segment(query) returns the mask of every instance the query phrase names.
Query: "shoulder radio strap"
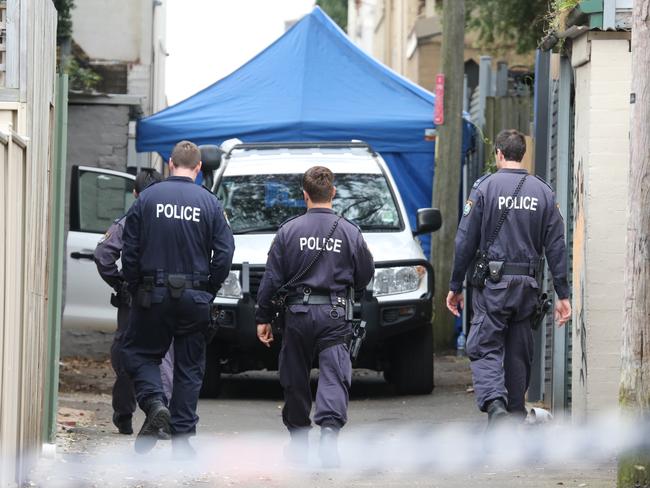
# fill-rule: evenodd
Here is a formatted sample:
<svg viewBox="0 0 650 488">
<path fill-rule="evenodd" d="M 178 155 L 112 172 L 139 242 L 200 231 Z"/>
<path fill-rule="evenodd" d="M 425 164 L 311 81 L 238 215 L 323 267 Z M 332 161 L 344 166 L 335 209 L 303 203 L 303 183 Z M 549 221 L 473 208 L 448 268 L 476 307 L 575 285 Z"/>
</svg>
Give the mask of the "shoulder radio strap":
<svg viewBox="0 0 650 488">
<path fill-rule="evenodd" d="M 506 206 L 502 212 L 495 228 L 490 236 L 486 241 L 485 249 L 486 253 L 490 248 L 496 239 L 507 217 L 509 212 L 512 207 Z M 526 179 L 530 175 L 526 174 L 521 178 L 512 196 L 513 200 L 513 207 L 514 205 L 514 201 L 518 195 Z"/>
<path fill-rule="evenodd" d="M 338 225 L 338 224 L 342 217 L 340 215 L 334 222 L 327 236 L 324 241 L 322 248 L 318 251 L 307 265 L 298 272 L 284 284 L 278 289 L 278 293 L 282 293 L 287 291 L 289 287 L 293 285 L 308 273 L 317 262 L 320 258 L 324 252 L 325 248 L 325 244 L 332 237 L 334 232 Z"/>
</svg>

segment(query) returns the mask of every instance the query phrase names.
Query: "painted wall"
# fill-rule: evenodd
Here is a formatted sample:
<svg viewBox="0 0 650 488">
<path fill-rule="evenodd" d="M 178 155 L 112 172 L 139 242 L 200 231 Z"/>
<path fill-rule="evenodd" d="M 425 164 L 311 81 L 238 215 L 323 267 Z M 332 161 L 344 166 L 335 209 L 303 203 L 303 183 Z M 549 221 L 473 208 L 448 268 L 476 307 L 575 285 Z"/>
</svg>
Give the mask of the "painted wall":
<svg viewBox="0 0 650 488">
<path fill-rule="evenodd" d="M 73 165 L 79 165 L 94 166 L 121 171 L 125 171 L 127 166 L 127 152 L 129 113 L 129 107 L 124 105 L 71 105 L 69 107 L 68 156 L 68 174 L 70 173 L 69 168 Z"/>
<path fill-rule="evenodd" d="M 149 61 L 141 59 L 141 46 L 145 33 L 141 27 L 146 13 L 143 8 L 143 3 L 147 3 L 152 11 L 152 1 L 144 2 L 137 0 L 77 0 L 72 11 L 72 17 L 75 41 L 81 46 L 92 59 L 117 60 L 135 62 Z"/>
<path fill-rule="evenodd" d="M 620 367 L 621 329 L 624 297 L 623 275 L 625 249 L 627 186 L 629 159 L 629 99 L 631 75 L 631 56 L 629 49 L 629 33 L 606 33 L 590 32 L 574 41 L 572 57 L 576 83 L 574 223 L 574 265 L 573 269 L 574 295 L 572 379 L 573 419 L 579 422 L 597 413 L 617 408 Z"/>
<path fill-rule="evenodd" d="M 348 35 L 353 42 L 367 53 L 373 56 L 373 49 L 375 33 L 375 28 L 378 21 L 377 12 L 379 0 L 368 0 L 360 1 L 350 0 L 348 3 Z"/>
<path fill-rule="evenodd" d="M 160 111 L 167 106 L 165 90 L 166 41 L 166 2 L 155 2 L 151 0 L 77 0 L 72 11 L 73 21 L 73 39 L 96 64 L 117 63 L 126 64 L 127 76 L 127 94 L 140 97 L 141 112 L 145 116 Z M 70 123 L 79 126 L 83 121 L 75 121 L 76 113 L 70 112 Z M 74 147 L 79 138 L 70 139 L 73 154 L 82 149 Z M 104 117 L 102 108 L 98 108 L 98 117 Z M 129 161 L 130 165 L 136 166 L 138 161 Z"/>
</svg>

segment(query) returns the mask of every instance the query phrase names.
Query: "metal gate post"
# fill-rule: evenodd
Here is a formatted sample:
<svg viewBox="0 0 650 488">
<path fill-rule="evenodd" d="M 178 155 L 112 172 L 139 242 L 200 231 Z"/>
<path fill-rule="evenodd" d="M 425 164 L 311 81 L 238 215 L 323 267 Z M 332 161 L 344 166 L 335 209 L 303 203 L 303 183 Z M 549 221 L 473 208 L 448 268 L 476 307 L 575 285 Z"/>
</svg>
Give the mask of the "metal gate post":
<svg viewBox="0 0 650 488">
<path fill-rule="evenodd" d="M 550 61 L 551 53 L 537 50 L 536 55 L 534 103 L 535 173 L 545 179 L 547 171 L 549 116 L 550 81 Z M 544 373 L 544 359 L 545 343 L 544 326 L 533 332 L 535 348 L 528 397 L 529 401 L 534 402 L 543 400 Z"/>
<path fill-rule="evenodd" d="M 45 401 L 43 417 L 43 438 L 46 443 L 54 444 L 56 435 L 56 422 L 58 403 L 59 365 L 61 317 L 63 301 L 63 280 L 64 252 L 65 244 L 64 240 L 65 230 L 64 224 L 65 206 L 65 181 L 67 150 L 68 96 L 68 74 L 60 74 L 57 79 L 56 92 L 54 147 L 52 178 L 50 262 L 48 290 L 48 337 L 47 362 L 45 384 Z"/>
<path fill-rule="evenodd" d="M 572 155 L 570 151 L 571 145 L 571 95 L 573 74 L 570 60 L 566 57 L 561 57 L 559 85 L 557 157 L 556 186 L 556 199 L 565 221 L 565 234 L 568 238 L 569 208 L 569 200 L 572 189 L 569 184 L 571 177 L 569 173 Z M 567 359 L 568 345 L 567 337 L 571 329 L 570 323 L 561 328 L 553 327 L 552 386 L 552 408 L 554 412 L 561 412 L 567 408 L 567 398 L 566 391 L 568 386 L 567 369 L 568 363 Z"/>
</svg>

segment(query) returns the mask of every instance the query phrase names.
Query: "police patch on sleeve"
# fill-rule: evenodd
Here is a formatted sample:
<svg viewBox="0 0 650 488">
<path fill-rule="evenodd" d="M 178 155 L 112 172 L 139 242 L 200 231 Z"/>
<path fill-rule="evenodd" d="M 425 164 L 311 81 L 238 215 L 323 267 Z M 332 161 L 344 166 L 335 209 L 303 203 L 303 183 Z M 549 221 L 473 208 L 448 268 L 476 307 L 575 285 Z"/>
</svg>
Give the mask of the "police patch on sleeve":
<svg viewBox="0 0 650 488">
<path fill-rule="evenodd" d="M 473 206 L 473 202 L 471 200 L 467 200 L 467 201 L 464 206 L 463 211 L 463 216 L 468 216 L 471 211 Z"/>
<path fill-rule="evenodd" d="M 107 231 L 100 239 L 98 242 L 98 244 L 101 244 L 107 240 L 111 235 L 110 231 Z"/>
</svg>

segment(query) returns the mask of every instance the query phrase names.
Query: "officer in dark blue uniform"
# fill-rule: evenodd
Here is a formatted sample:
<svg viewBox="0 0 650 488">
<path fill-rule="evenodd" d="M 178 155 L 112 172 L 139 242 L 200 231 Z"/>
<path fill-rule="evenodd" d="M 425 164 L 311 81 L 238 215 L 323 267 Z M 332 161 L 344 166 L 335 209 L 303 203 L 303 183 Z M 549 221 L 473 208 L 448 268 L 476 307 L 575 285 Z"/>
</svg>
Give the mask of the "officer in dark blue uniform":
<svg viewBox="0 0 650 488">
<path fill-rule="evenodd" d="M 338 432 L 346 423 L 351 374 L 351 362 L 347 343 L 352 325 L 345 320 L 345 299 L 348 288 L 365 289 L 374 274 L 374 261 L 358 226 L 336 215 L 332 209 L 332 200 L 335 194 L 332 171 L 324 167 L 317 166 L 308 170 L 303 177 L 303 194 L 308 209 L 306 214 L 285 222 L 279 229 L 268 255 L 265 272 L 258 291 L 258 308 L 256 317 L 259 339 L 268 346 L 273 339 L 270 323 L 275 315 L 271 300 L 277 290 L 291 280 L 286 301 L 285 323 L 279 361 L 280 380 L 284 390 L 283 422 L 290 432 L 291 440 L 287 453 L 290 460 L 296 462 L 306 462 L 308 450 L 307 435 L 311 424 L 310 415 L 312 400 L 309 382 L 314 356 L 318 356 L 319 374 L 314 420 L 321 428 L 320 454 L 324 465 L 332 467 L 339 465 L 337 445 Z M 318 254 L 318 260 L 297 280 L 292 280 L 311 264 Z"/>
<path fill-rule="evenodd" d="M 159 430 L 171 432 L 174 451 L 180 456 L 190 456 L 194 454 L 188 440 L 189 435 L 194 435 L 198 419 L 196 409 L 205 366 L 206 332 L 210 318 L 210 305 L 230 269 L 234 248 L 233 236 L 221 204 L 211 192 L 194 182 L 201 168 L 200 151 L 196 145 L 188 141 L 181 141 L 175 147 L 169 160 L 170 178 L 149 187 L 139 197 L 128 212 L 124 228 L 123 273 L 133 297 L 133 305 L 123 353 L 125 367 L 133 379 L 138 403 L 147 416 L 136 440 L 135 449 L 141 453 L 148 452 L 155 444 Z M 173 391 L 169 410 L 165 404 L 159 367 L 160 362 L 173 338 L 175 355 Z"/>
<path fill-rule="evenodd" d="M 112 392 L 113 422 L 121 434 L 129 435 L 133 433 L 132 424 L 132 416 L 136 406 L 136 401 L 133 383 L 123 367 L 121 356 L 123 336 L 126 332 L 131 305 L 131 297 L 127 289 L 125 280 L 117 264 L 122 252 L 123 244 L 123 232 L 126 215 L 114 222 L 99 242 L 94 253 L 95 262 L 99 273 L 103 280 L 116 291 L 111 297 L 111 303 L 118 308 L 117 319 L 117 328 L 111 348 L 111 361 L 116 377 Z M 146 187 L 163 179 L 161 174 L 153 168 L 143 168 L 136 177 L 133 194 L 136 198 Z M 161 374 L 163 382 L 163 388 L 168 401 L 171 397 L 173 370 L 173 351 L 171 347 L 163 359 L 161 366 Z"/>
<path fill-rule="evenodd" d="M 531 324 L 538 301 L 540 283 L 536 280 L 545 253 L 552 274 L 555 291 L 558 297 L 555 314 L 559 324 L 563 325 L 571 316 L 564 231 L 564 224 L 552 190 L 543 180 L 528 174 L 521 164 L 526 148 L 525 137 L 514 129 L 500 132 L 495 142 L 498 172 L 481 178 L 474 184 L 465 206 L 456 237 L 455 257 L 447 303 L 448 309 L 458 317 L 463 306 L 462 287 L 464 278 L 478 251 L 486 251 L 489 264 L 489 276 L 484 285 L 473 289 L 472 297 L 473 313 L 466 349 L 471 362 L 476 400 L 481 411 L 488 412 L 489 425 L 510 414 L 525 418 L 525 394 L 528 387 L 533 357 L 533 342 Z M 500 219 L 504 222 L 495 238 L 494 234 Z M 504 209 L 509 209 L 503 221 Z"/>
</svg>

